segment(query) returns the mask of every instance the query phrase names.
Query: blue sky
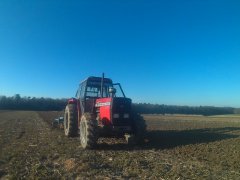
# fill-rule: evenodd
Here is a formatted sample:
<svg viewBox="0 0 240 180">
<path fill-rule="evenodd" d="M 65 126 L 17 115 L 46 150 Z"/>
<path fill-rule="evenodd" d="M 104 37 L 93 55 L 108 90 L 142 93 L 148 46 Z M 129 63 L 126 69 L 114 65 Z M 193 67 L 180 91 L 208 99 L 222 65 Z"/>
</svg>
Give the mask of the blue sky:
<svg viewBox="0 0 240 180">
<path fill-rule="evenodd" d="M 167 0 L 159 1 L 124 0 L 120 1 L 93 1 L 89 0 L 81 1 L 41 0 L 37 1 L 27 0 L 1 0 L 0 6 L 0 94 L 11 96 L 19 92 L 22 96 L 52 97 L 57 98 L 74 96 L 80 81 L 90 75 L 98 76 L 103 72 L 117 82 L 121 83 L 127 96 L 132 98 L 136 102 L 145 102 L 165 104 L 188 105 L 207 105 L 240 107 L 240 10 L 240 1 L 222 0 L 195 0 L 171 1 Z"/>
</svg>

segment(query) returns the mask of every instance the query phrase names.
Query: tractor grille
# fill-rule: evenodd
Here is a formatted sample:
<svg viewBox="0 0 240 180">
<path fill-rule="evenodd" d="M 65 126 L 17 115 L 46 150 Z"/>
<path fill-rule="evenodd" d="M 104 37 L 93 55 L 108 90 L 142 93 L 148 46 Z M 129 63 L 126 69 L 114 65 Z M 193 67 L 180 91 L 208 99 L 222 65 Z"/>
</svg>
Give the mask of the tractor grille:
<svg viewBox="0 0 240 180">
<path fill-rule="evenodd" d="M 132 124 L 131 115 L 130 117 L 131 109 L 131 99 L 127 98 L 113 98 L 112 109 L 112 120 L 113 126 L 131 126 Z"/>
</svg>

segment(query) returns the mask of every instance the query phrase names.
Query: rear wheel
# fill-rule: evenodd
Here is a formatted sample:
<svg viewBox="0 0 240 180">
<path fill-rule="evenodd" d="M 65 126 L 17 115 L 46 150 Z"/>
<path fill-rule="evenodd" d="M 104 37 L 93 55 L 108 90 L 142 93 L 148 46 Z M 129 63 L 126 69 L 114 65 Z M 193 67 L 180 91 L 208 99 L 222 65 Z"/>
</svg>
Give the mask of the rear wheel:
<svg viewBox="0 0 240 180">
<path fill-rule="evenodd" d="M 64 120 L 64 129 L 65 135 L 69 137 L 73 137 L 77 135 L 78 131 L 77 118 L 77 114 L 76 105 L 74 104 L 68 104 L 66 107 L 65 111 Z"/>
<path fill-rule="evenodd" d="M 134 131 L 133 138 L 133 142 L 137 144 L 143 144 L 144 142 L 144 140 L 146 132 L 146 124 L 144 119 L 141 115 L 137 114 L 134 114 L 133 121 L 134 125 L 133 126 Z"/>
<path fill-rule="evenodd" d="M 95 147 L 97 143 L 98 135 L 98 131 L 97 120 L 96 120 L 88 113 L 84 113 L 81 119 L 80 126 L 80 140 L 81 144 L 84 149 L 91 149 Z"/>
</svg>

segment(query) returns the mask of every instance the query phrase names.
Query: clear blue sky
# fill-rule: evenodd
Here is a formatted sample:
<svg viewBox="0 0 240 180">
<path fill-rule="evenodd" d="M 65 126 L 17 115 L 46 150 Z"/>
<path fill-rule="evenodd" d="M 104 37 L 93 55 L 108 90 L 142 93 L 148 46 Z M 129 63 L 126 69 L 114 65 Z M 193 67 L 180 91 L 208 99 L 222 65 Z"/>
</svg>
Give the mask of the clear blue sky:
<svg viewBox="0 0 240 180">
<path fill-rule="evenodd" d="M 165 0 L 159 1 L 123 0 L 95 1 L 87 0 L 83 1 L 43 0 L 0 0 L 0 94 L 11 96 L 19 92 L 22 96 L 53 97 L 70 97 L 74 95 L 80 81 L 90 75 L 98 76 L 103 72 L 115 81 L 121 82 L 127 96 L 132 98 L 136 102 L 145 102 L 165 104 L 188 105 L 207 105 L 240 107 L 240 1 L 222 0 Z"/>
</svg>

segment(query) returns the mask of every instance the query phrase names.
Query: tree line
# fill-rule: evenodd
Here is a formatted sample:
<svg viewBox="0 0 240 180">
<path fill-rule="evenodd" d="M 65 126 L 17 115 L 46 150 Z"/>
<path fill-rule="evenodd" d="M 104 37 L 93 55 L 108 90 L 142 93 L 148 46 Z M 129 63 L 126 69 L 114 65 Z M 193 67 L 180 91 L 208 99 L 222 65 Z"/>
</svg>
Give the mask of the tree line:
<svg viewBox="0 0 240 180">
<path fill-rule="evenodd" d="M 136 111 L 143 114 L 176 114 L 203 115 L 207 116 L 212 115 L 216 115 L 233 114 L 235 113 L 234 108 L 228 107 L 224 107 L 204 106 L 181 106 L 171 105 L 167 105 L 161 104 L 163 105 L 155 104 L 137 103 L 139 104 L 134 103 L 133 106 Z"/>
<path fill-rule="evenodd" d="M 236 111 L 236 109 L 229 107 L 224 107 L 202 106 L 186 106 L 166 105 L 162 104 L 162 105 L 157 104 L 143 103 L 134 103 L 133 105 L 133 109 L 137 112 L 143 114 L 182 114 L 209 115 L 214 115 L 233 114 L 240 111 Z M 46 98 L 40 97 L 42 98 L 30 97 L 22 97 L 18 94 L 15 95 L 11 97 L 1 96 L 0 97 L 0 110 L 23 110 L 46 111 L 60 111 L 64 109 L 67 103 L 67 99 L 64 98 L 60 99 Z"/>
<path fill-rule="evenodd" d="M 22 97 L 18 94 L 15 95 L 11 97 L 1 96 L 0 97 L 0 109 L 3 110 L 25 110 L 44 111 L 58 111 L 63 110 L 66 105 L 67 99 L 60 99 L 46 98 L 40 97 L 42 98 L 30 97 Z"/>
</svg>

